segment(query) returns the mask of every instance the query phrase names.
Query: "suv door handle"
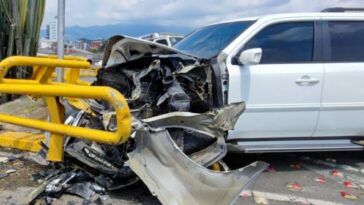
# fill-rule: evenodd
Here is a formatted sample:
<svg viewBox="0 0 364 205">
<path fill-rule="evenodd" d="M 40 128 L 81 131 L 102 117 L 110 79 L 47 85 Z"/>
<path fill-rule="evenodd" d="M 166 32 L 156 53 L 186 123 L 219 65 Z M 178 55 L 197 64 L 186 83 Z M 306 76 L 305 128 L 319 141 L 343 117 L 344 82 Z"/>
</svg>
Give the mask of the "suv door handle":
<svg viewBox="0 0 364 205">
<path fill-rule="evenodd" d="M 312 77 L 306 75 L 302 76 L 299 80 L 298 78 L 295 82 L 297 83 L 295 84 L 302 85 L 312 85 L 320 82 L 319 81 L 319 80 L 314 78 L 310 78 Z"/>
</svg>

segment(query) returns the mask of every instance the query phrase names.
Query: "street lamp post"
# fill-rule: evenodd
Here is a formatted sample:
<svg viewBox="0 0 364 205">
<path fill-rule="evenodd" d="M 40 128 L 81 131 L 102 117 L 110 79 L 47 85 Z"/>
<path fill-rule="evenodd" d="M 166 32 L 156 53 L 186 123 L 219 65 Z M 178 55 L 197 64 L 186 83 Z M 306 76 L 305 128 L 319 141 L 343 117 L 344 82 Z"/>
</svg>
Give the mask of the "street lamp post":
<svg viewBox="0 0 364 205">
<path fill-rule="evenodd" d="M 58 59 L 63 59 L 64 57 L 64 44 L 65 24 L 65 0 L 58 0 L 58 22 L 57 45 L 57 53 Z M 57 77 L 57 81 L 59 82 L 63 82 L 64 80 L 64 71 L 62 68 L 58 68 L 56 69 Z"/>
</svg>

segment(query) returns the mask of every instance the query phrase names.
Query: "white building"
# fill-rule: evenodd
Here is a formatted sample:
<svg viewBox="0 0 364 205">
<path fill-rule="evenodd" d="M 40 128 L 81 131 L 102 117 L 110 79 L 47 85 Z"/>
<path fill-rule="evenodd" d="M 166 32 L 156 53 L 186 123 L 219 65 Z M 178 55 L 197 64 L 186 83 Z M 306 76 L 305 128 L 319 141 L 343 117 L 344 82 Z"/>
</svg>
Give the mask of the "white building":
<svg viewBox="0 0 364 205">
<path fill-rule="evenodd" d="M 58 25 L 58 20 L 57 15 L 47 26 L 47 38 L 52 41 L 57 41 Z"/>
<path fill-rule="evenodd" d="M 54 40 L 44 39 L 42 37 L 39 41 L 38 49 L 51 50 L 56 47 L 56 42 Z"/>
</svg>

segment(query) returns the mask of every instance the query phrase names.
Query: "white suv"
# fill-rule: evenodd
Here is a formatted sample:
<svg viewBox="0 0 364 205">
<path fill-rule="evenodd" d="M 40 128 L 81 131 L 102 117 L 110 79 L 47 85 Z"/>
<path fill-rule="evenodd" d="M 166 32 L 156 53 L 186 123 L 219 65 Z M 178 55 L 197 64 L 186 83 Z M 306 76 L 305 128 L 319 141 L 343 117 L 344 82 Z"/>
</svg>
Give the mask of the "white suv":
<svg viewBox="0 0 364 205">
<path fill-rule="evenodd" d="M 255 152 L 363 150 L 363 146 L 357 144 L 364 135 L 364 12 L 346 13 L 347 9 L 337 8 L 325 10 L 334 12 L 283 14 L 243 19 L 212 24 L 193 31 L 173 47 L 123 36 L 113 37 L 104 57 L 105 76 L 123 75 L 109 83 L 110 79 L 99 75 L 97 84 L 115 87 L 128 98 L 133 99 L 133 93 L 144 93 L 146 98 L 139 98 L 138 103 L 130 104 L 133 109 L 151 108 L 145 118 L 175 111 L 185 111 L 201 113 L 213 110 L 235 102 L 245 102 L 247 108 L 236 123 L 235 130 L 229 132 L 226 139 L 232 151 Z M 164 94 L 167 89 L 163 83 L 167 77 L 174 79 L 176 92 Z M 142 78 L 132 77 L 130 73 L 145 76 Z M 159 70 L 157 75 L 150 71 L 154 69 Z"/>
<path fill-rule="evenodd" d="M 334 150 L 356 150 L 363 147 L 353 144 L 350 140 L 364 137 L 364 13 L 324 12 L 320 13 L 306 13 L 270 15 L 262 17 L 237 20 L 214 24 L 199 29 L 186 37 L 174 48 L 208 59 L 216 55 L 218 63 L 222 69 L 222 90 L 226 103 L 245 101 L 247 108 L 239 119 L 234 130 L 229 135 L 229 139 L 239 146 L 234 147 L 239 150 L 247 152 L 295 151 Z M 202 48 L 190 43 L 188 39 L 200 38 L 204 38 L 204 44 L 213 46 Z M 226 39 L 222 40 L 218 35 L 224 35 Z M 341 9 L 332 9 L 337 11 Z"/>
<path fill-rule="evenodd" d="M 127 141 L 116 145 L 107 145 L 74 139 L 66 142 L 65 149 L 68 154 L 91 168 L 97 169 L 111 184 L 110 190 L 127 186 L 139 180 L 133 171 L 143 180 L 151 191 L 165 204 L 229 204 L 256 175 L 267 167 L 266 163 L 258 162 L 232 172 L 213 172 L 202 168 L 220 164 L 216 170 L 227 169 L 222 160 L 228 152 L 275 152 L 364 150 L 359 142 L 364 136 L 364 13 L 325 12 L 321 13 L 284 14 L 224 22 L 202 27 L 191 33 L 173 47 L 125 36 L 113 36 L 106 47 L 102 66 L 93 85 L 112 87 L 124 95 L 131 111 L 133 133 Z M 86 110 L 73 112 L 67 123 L 114 132 L 118 129 L 117 123 L 123 116 L 117 116 L 111 105 L 101 100 L 90 100 Z M 116 102 L 116 106 L 127 106 Z"/>
</svg>

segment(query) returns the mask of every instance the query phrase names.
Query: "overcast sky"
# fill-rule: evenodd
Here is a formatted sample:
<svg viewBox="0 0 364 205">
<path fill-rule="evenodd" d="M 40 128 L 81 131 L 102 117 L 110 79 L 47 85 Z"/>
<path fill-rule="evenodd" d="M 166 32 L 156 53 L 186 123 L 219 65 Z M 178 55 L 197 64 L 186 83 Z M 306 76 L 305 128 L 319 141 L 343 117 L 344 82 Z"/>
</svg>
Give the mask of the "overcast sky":
<svg viewBox="0 0 364 205">
<path fill-rule="evenodd" d="M 77 25 L 82 26 L 101 25 L 121 23 L 128 23 L 133 24 L 144 23 L 148 23 L 160 25 L 182 25 L 185 27 L 195 27 L 214 22 L 219 21 L 250 16 L 257 16 L 267 14 L 287 12 L 313 12 L 321 10 L 328 7 L 364 7 L 364 0 L 66 0 L 66 26 L 72 26 Z M 43 25 L 47 24 L 57 13 L 57 0 L 46 0 L 46 10 Z"/>
</svg>

